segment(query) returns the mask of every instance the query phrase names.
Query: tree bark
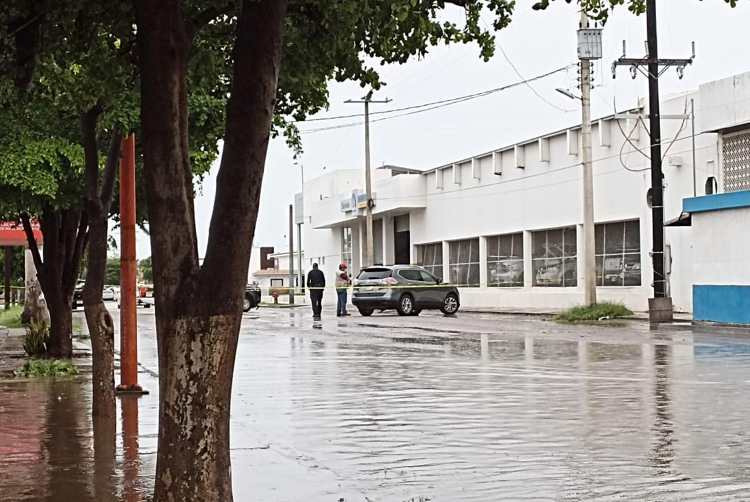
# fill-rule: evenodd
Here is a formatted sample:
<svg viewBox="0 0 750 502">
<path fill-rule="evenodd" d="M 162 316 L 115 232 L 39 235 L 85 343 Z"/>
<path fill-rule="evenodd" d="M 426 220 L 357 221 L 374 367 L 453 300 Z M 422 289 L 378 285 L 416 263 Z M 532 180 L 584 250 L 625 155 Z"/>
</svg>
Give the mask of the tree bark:
<svg viewBox="0 0 750 502">
<path fill-rule="evenodd" d="M 113 195 L 113 183 L 120 151 L 121 135 L 119 128 L 114 128 L 102 176 L 99 172 L 99 157 L 96 139 L 97 120 L 101 109 L 97 106 L 81 114 L 81 128 L 86 176 L 86 207 L 90 219 L 87 255 L 86 280 L 82 295 L 86 320 L 92 343 L 92 385 L 93 393 L 92 414 L 94 418 L 115 417 L 116 413 L 114 374 L 114 323 L 103 302 L 102 295 L 105 280 L 107 255 L 108 218 Z"/>
<path fill-rule="evenodd" d="M 40 253 L 31 228 L 29 216 L 23 213 L 21 217 L 28 243 L 34 259 L 39 283 L 45 298 L 51 321 L 48 354 L 53 357 L 68 358 L 72 357 L 72 299 L 82 256 L 88 236 L 88 221 L 86 212 L 76 209 L 63 209 L 48 207 L 43 210 L 40 220 L 40 226 L 44 239 L 43 258 Z"/>
<path fill-rule="evenodd" d="M 227 106 L 226 133 L 205 263 L 199 267 L 194 223 L 192 179 L 188 152 L 186 63 L 191 38 L 179 0 L 156 2 L 136 0 L 141 86 L 144 171 L 146 179 L 156 307 L 160 401 L 159 436 L 154 501 L 201 500 L 232 501 L 229 429 L 232 377 L 242 311 L 242 300 L 273 113 L 281 55 L 281 40 L 287 0 L 244 0 L 239 14 L 231 97 Z"/>
</svg>

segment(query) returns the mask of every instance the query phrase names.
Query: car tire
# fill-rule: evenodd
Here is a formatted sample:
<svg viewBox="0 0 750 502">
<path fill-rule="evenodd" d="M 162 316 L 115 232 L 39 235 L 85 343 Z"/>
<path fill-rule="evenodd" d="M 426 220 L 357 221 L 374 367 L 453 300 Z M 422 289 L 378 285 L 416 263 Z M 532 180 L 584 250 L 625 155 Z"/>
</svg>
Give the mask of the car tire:
<svg viewBox="0 0 750 502">
<path fill-rule="evenodd" d="M 459 309 L 460 305 L 458 296 L 454 293 L 449 293 L 444 299 L 442 304 L 440 308 L 441 312 L 446 315 L 453 315 L 457 313 Z"/>
<path fill-rule="evenodd" d="M 365 317 L 367 317 L 371 316 L 374 310 L 372 309 L 360 307 L 358 307 L 359 314 Z"/>
<path fill-rule="evenodd" d="M 243 299 L 243 312 L 249 312 L 250 310 L 253 306 L 253 301 L 250 296 L 251 295 L 245 295 Z"/>
<path fill-rule="evenodd" d="M 413 315 L 414 311 L 416 310 L 413 297 L 408 293 L 401 296 L 398 302 L 397 307 L 398 314 L 404 316 L 408 316 Z"/>
</svg>

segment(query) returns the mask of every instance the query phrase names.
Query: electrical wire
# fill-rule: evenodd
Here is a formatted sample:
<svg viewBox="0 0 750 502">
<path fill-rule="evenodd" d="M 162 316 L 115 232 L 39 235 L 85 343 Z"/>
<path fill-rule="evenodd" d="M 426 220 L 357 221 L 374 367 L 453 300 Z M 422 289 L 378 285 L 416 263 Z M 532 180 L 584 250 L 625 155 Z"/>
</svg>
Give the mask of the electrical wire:
<svg viewBox="0 0 750 502">
<path fill-rule="evenodd" d="M 549 106 L 563 112 L 568 113 L 575 110 L 560 107 L 550 101 L 538 92 L 530 83 L 526 82 L 526 86 L 531 90 L 533 94 Z M 501 53 L 506 61 L 511 67 L 516 74 L 520 79 L 524 80 L 525 78 L 520 72 L 512 61 L 507 54 L 501 45 L 498 45 L 499 50 L 500 49 Z M 572 66 L 577 66 L 575 65 L 569 65 Z"/>
<path fill-rule="evenodd" d="M 570 64 L 533 77 L 494 88 L 462 96 L 444 99 L 431 102 L 386 110 L 371 112 L 370 115 L 390 115 L 370 122 L 376 122 L 411 115 L 449 106 L 500 92 L 536 81 L 566 70 L 575 65 Z M 358 126 L 364 123 L 359 121 L 349 123 L 301 131 L 302 134 L 308 133 L 319 132 Z M 308 119 L 300 122 L 306 122 L 334 120 L 363 117 L 365 114 L 353 114 L 349 115 L 342 115 L 331 117 L 324 117 Z"/>
</svg>

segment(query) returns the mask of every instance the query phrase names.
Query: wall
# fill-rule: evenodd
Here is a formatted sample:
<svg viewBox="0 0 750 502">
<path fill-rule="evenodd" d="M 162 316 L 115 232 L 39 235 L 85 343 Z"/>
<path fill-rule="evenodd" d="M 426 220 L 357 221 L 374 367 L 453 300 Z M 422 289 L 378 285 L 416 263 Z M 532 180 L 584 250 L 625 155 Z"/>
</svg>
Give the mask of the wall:
<svg viewBox="0 0 750 502">
<path fill-rule="evenodd" d="M 479 154 L 472 158 L 458 159 L 420 175 L 410 174 L 390 176 L 388 170 L 376 169 L 373 184 L 377 210 L 409 211 L 412 250 L 419 244 L 579 225 L 582 220 L 580 137 L 578 125 Z M 683 117 L 662 119 L 665 222 L 682 214 L 682 198 L 703 193 L 706 177 L 720 175 L 719 141 L 713 127 L 750 120 L 750 90 L 750 73 L 701 86 L 698 91 L 669 97 L 662 102 L 662 114 Z M 635 310 L 645 310 L 652 291 L 651 240 L 651 211 L 645 200 L 650 183 L 649 138 L 645 128 L 635 117 L 636 110 L 627 116 L 602 118 L 593 124 L 593 156 L 595 221 L 599 223 L 639 219 L 641 231 L 641 287 L 598 287 L 598 297 L 603 300 L 622 301 Z M 462 291 L 463 304 L 472 306 L 553 309 L 582 302 L 583 292 L 580 286 L 572 288 L 473 288 Z M 694 228 L 665 228 L 665 242 L 671 249 L 671 273 L 668 278 L 675 310 L 690 311 L 692 307 L 693 261 L 696 257 L 692 239 Z M 335 230 L 323 229 L 312 232 L 305 228 L 307 257 L 340 253 L 340 243 Z M 333 226 L 358 224 L 334 206 L 307 207 L 307 198 L 315 196 L 305 186 L 306 214 L 318 214 Z M 690 99 L 695 100 L 697 130 L 694 166 L 691 135 Z M 361 188 L 361 174 L 348 170 L 352 187 Z M 649 107 L 643 99 L 639 104 L 641 114 Z M 326 177 L 315 182 L 335 183 Z M 386 222 L 393 215 L 383 215 Z"/>
</svg>

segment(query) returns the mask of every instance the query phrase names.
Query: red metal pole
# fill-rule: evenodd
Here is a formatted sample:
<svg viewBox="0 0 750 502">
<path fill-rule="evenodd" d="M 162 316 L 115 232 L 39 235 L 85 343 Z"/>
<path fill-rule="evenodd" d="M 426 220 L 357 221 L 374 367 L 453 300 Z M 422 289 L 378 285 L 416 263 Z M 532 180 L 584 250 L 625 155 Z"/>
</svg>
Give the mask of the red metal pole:
<svg viewBox="0 0 750 502">
<path fill-rule="evenodd" d="M 135 136 L 131 134 L 122 141 L 122 151 L 120 167 L 120 224 L 121 228 L 120 303 L 120 324 L 121 348 L 120 364 L 121 382 L 118 388 L 118 392 L 143 392 L 137 381 L 137 327 L 136 304 L 136 255 L 135 228 L 136 212 L 135 189 Z"/>
</svg>

